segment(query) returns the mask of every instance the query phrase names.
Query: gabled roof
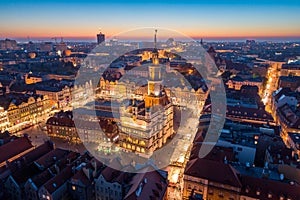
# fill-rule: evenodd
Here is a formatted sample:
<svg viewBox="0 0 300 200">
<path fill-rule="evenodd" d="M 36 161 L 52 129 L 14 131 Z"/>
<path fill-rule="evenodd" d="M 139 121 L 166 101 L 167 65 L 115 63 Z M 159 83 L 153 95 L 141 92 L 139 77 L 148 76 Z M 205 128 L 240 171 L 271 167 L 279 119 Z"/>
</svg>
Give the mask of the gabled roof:
<svg viewBox="0 0 300 200">
<path fill-rule="evenodd" d="M 79 182 L 84 185 L 87 186 L 91 185 L 92 183 L 91 179 L 90 181 L 89 179 L 84 172 L 83 169 L 80 169 L 80 170 L 76 172 L 74 176 L 71 178 L 71 182 L 73 183 L 75 182 Z"/>
<path fill-rule="evenodd" d="M 1 146 L 0 147 L 0 163 L 1 163 L 27 150 L 28 150 L 33 147 L 29 138 L 24 136 L 25 137 L 21 137 L 14 140 Z"/>
<path fill-rule="evenodd" d="M 20 164 L 23 166 L 29 165 L 30 164 L 34 161 L 52 150 L 53 150 L 54 147 L 52 142 L 50 141 L 48 141 L 34 149 L 21 157 L 13 161 L 8 163 L 8 167 L 9 169 L 12 173 L 16 171 L 19 167 L 18 165 Z"/>
<path fill-rule="evenodd" d="M 45 169 L 49 167 L 55 163 L 56 161 L 61 159 L 62 158 L 67 156 L 70 152 L 67 150 L 65 150 L 57 148 L 49 152 L 41 157 L 37 160 L 35 162 L 38 166 L 43 168 Z"/>
<path fill-rule="evenodd" d="M 20 186 L 24 184 L 28 179 L 37 175 L 42 172 L 36 165 L 32 164 L 30 165 L 28 165 L 19 169 L 11 175 L 16 183 Z"/>
<path fill-rule="evenodd" d="M 223 163 L 223 162 L 205 159 L 195 158 L 195 159 L 188 161 L 188 162 L 186 166 L 184 174 L 187 175 L 200 178 L 219 183 L 241 188 L 242 186 L 238 176 L 239 176 L 239 174 L 231 165 Z"/>
<path fill-rule="evenodd" d="M 151 165 L 141 169 L 140 173 L 136 174 L 133 178 L 131 182 L 132 185 L 126 196 L 125 195 L 124 200 L 145 200 L 160 199 L 164 199 L 168 184 L 167 178 L 163 176 L 162 175 L 158 170 L 155 170 Z"/>
<path fill-rule="evenodd" d="M 60 173 L 48 181 L 44 184 L 45 189 L 51 194 L 53 193 L 63 185 L 67 180 L 71 178 L 73 174 L 72 171 L 72 166 L 67 166 L 67 167 L 63 169 Z"/>
<path fill-rule="evenodd" d="M 36 176 L 32 178 L 31 179 L 33 183 L 34 183 L 38 190 L 43 184 L 44 184 L 56 175 L 54 174 L 49 170 L 45 170 L 45 171 Z"/>
</svg>

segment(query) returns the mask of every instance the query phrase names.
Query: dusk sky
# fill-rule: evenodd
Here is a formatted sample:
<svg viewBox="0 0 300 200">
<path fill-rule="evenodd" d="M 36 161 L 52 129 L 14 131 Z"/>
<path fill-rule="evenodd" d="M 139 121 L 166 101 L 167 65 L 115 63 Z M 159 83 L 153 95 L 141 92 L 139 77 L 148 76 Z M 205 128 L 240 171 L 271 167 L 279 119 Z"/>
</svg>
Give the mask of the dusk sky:
<svg viewBox="0 0 300 200">
<path fill-rule="evenodd" d="M 295 0 L 274 1 L 260 0 L 245 1 L 235 0 L 223 1 L 219 0 L 211 1 L 194 0 L 182 1 L 177 0 L 160 2 L 159 0 L 147 1 L 124 1 L 120 0 L 110 1 L 51 1 L 45 0 L 42 2 L 30 0 L 25 1 L 17 0 L 0 0 L 0 38 L 49 38 L 54 37 L 77 38 L 89 38 L 93 39 L 100 28 L 108 37 L 130 29 L 142 27 L 158 27 L 172 29 L 179 31 L 191 37 L 216 38 L 228 38 L 289 37 L 300 38 L 300 28 L 299 24 L 300 14 L 300 0 Z"/>
</svg>

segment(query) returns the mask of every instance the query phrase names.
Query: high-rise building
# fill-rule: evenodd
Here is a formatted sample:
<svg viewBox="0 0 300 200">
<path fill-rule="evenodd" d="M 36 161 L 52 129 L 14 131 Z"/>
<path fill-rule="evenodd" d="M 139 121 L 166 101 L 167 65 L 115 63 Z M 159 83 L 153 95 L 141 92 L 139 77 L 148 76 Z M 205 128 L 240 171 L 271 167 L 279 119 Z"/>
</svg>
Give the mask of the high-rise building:
<svg viewBox="0 0 300 200">
<path fill-rule="evenodd" d="M 105 41 L 105 33 L 104 35 L 101 31 L 98 35 L 97 33 L 97 44 L 99 44 Z"/>
<path fill-rule="evenodd" d="M 18 49 L 16 40 L 4 39 L 6 40 L 0 40 L 0 50 L 14 50 Z"/>
</svg>

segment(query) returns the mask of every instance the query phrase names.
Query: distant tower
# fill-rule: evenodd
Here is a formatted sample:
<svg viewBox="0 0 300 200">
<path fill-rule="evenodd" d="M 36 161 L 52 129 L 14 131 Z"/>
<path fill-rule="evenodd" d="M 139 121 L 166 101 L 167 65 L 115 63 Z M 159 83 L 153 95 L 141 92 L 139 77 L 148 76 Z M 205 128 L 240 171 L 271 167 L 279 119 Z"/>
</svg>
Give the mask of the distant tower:
<svg viewBox="0 0 300 200">
<path fill-rule="evenodd" d="M 201 38 L 200 44 L 203 46 L 203 39 Z"/>
<path fill-rule="evenodd" d="M 105 41 L 105 36 L 101 31 L 98 35 L 97 33 L 97 44 L 99 44 Z"/>
</svg>

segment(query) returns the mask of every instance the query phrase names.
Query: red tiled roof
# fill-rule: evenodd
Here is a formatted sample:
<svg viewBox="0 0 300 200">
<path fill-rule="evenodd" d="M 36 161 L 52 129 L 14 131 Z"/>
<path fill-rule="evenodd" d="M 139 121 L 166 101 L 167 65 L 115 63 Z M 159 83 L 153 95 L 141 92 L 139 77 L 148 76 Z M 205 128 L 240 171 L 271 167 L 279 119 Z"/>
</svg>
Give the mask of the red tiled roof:
<svg viewBox="0 0 300 200">
<path fill-rule="evenodd" d="M 164 199 L 165 195 L 168 185 L 167 178 L 162 176 L 159 171 L 155 170 L 153 172 L 153 167 L 149 165 L 148 167 L 144 168 L 141 172 L 146 171 L 146 173 L 139 173 L 135 175 L 131 182 L 132 185 L 129 191 L 125 197 L 124 200 L 141 200 Z M 151 168 L 152 168 L 149 171 L 149 167 Z"/>
<path fill-rule="evenodd" d="M 55 117 L 50 117 L 47 121 L 46 123 L 47 125 L 60 126 L 75 127 L 74 121 L 71 119 L 67 117 L 63 117 L 59 118 Z"/>
<path fill-rule="evenodd" d="M 298 117 L 295 113 L 290 107 L 288 104 L 284 104 L 283 106 L 277 109 L 280 120 L 288 126 L 288 127 L 293 128 L 299 129 L 300 127 L 300 117 Z"/>
<path fill-rule="evenodd" d="M 49 167 L 57 161 L 66 156 L 70 153 L 69 151 L 57 148 L 49 152 L 37 160 L 36 159 L 35 163 L 44 168 L 48 168 Z"/>
<path fill-rule="evenodd" d="M 92 184 L 92 181 L 90 180 L 89 179 L 83 171 L 82 169 L 78 171 L 77 171 L 73 177 L 71 179 L 72 182 L 76 182 L 80 181 L 83 185 L 88 186 Z"/>
<path fill-rule="evenodd" d="M 236 187 L 240 187 L 242 186 L 240 181 L 238 177 L 238 173 L 232 166 L 228 164 L 224 164 L 223 162 L 216 161 L 205 159 L 196 158 L 196 159 L 191 160 L 187 163 L 184 174 L 189 175 L 195 177 L 206 179 L 211 181 Z"/>
<path fill-rule="evenodd" d="M 71 178 L 73 173 L 72 172 L 72 168 L 71 166 L 67 166 L 67 167 L 63 169 L 60 173 L 48 181 L 44 184 L 45 189 L 51 194 L 61 187 L 67 180 Z"/>
<path fill-rule="evenodd" d="M 0 147 L 0 163 L 1 163 L 23 152 L 33 147 L 28 137 L 22 137 L 14 140 L 1 146 Z"/>
<path fill-rule="evenodd" d="M 231 119 L 234 120 L 235 118 L 246 119 L 248 118 L 254 120 L 258 120 L 268 122 L 273 122 L 273 119 L 271 115 L 264 110 L 266 109 L 262 108 L 257 109 L 255 108 L 251 108 L 239 106 L 227 106 L 226 117 Z M 203 109 L 203 113 L 206 114 L 210 114 L 211 112 L 211 104 L 209 104 Z"/>
<path fill-rule="evenodd" d="M 121 184 L 130 181 L 129 179 L 131 175 L 132 174 L 127 172 L 133 170 L 131 165 L 123 166 L 122 165 L 118 159 L 113 159 L 111 162 L 110 166 L 105 168 L 101 173 L 101 174 L 105 179 L 108 182 L 117 182 Z M 123 169 L 120 171 L 116 169 L 118 169 Z"/>
<path fill-rule="evenodd" d="M 298 200 L 300 199 L 300 186 L 294 182 L 293 185 L 289 183 L 260 178 L 252 177 L 248 176 L 244 176 L 240 178 L 243 185 L 241 192 L 241 193 L 246 196 L 251 197 L 258 199 L 280 199 L 281 196 L 285 199 Z"/>
<path fill-rule="evenodd" d="M 53 150 L 54 147 L 52 142 L 48 141 L 34 149 L 26 154 L 10 163 L 8 163 L 8 167 L 11 172 L 15 172 L 18 168 L 18 162 L 22 165 L 28 165 L 32 163 L 34 161 L 52 150 Z"/>
<path fill-rule="evenodd" d="M 55 176 L 55 175 L 48 170 L 45 170 L 45 171 L 38 175 L 32 178 L 31 177 L 32 181 L 38 189 L 44 184 L 48 181 Z"/>
<path fill-rule="evenodd" d="M 235 157 L 234 153 L 233 148 L 228 147 L 214 146 L 213 145 L 213 149 L 209 152 L 209 154 L 205 156 L 205 159 L 223 162 L 226 156 L 226 160 L 231 161 L 235 161 Z M 196 158 L 199 158 L 199 151 L 203 144 L 201 143 L 196 143 L 198 144 L 194 144 L 191 150 L 190 160 L 192 160 Z M 210 144 L 204 144 L 207 145 L 212 145 Z"/>
<path fill-rule="evenodd" d="M 120 175 L 122 172 L 118 170 L 114 169 L 110 167 L 106 167 L 102 172 L 101 174 L 105 179 L 108 182 L 116 182 L 121 183 L 123 183 L 118 181 L 121 179 L 117 179 Z"/>
</svg>

